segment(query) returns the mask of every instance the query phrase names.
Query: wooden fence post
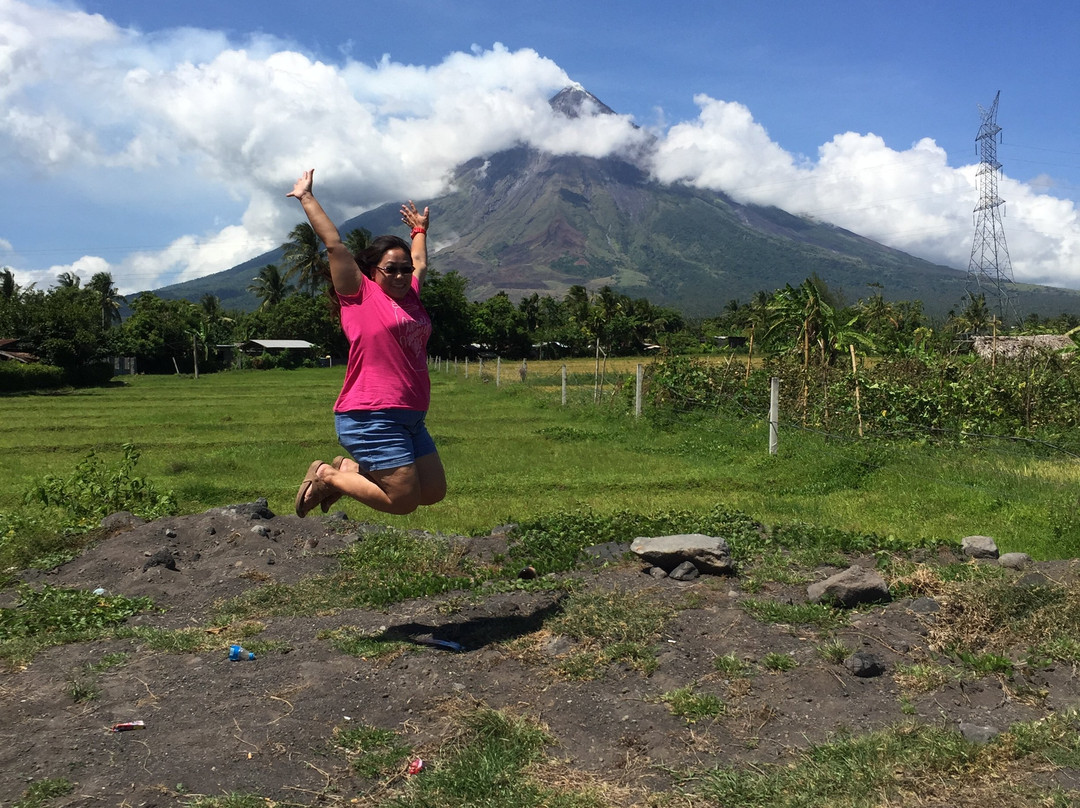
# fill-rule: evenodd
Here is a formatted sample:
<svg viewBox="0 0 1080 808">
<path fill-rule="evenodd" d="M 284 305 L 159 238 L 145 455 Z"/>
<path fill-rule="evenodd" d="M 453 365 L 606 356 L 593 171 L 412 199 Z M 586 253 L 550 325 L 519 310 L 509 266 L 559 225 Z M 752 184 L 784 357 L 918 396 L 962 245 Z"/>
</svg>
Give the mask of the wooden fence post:
<svg viewBox="0 0 1080 808">
<path fill-rule="evenodd" d="M 643 365 L 639 362 L 636 366 L 636 378 L 635 401 L 635 416 L 640 417 L 642 413 L 642 393 L 643 371 Z"/>
<path fill-rule="evenodd" d="M 769 455 L 776 455 L 778 451 L 778 426 L 779 404 L 779 388 L 780 382 L 779 377 L 773 376 L 770 381 L 770 401 L 769 424 Z"/>
<path fill-rule="evenodd" d="M 857 373 L 856 356 L 855 349 L 853 344 L 849 344 L 852 366 L 852 370 L 855 383 L 855 399 L 858 424 L 858 433 L 860 438 L 864 436 L 861 414 L 860 388 Z"/>
</svg>

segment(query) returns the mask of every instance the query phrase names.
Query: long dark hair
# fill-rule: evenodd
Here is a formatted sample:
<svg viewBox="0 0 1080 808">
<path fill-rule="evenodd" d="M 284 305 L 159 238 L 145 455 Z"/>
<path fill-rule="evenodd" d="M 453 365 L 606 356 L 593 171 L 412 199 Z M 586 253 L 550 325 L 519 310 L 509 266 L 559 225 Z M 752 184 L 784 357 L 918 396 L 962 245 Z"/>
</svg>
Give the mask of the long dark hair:
<svg viewBox="0 0 1080 808">
<path fill-rule="evenodd" d="M 374 270 L 388 251 L 395 249 L 402 249 L 406 255 L 411 255 L 411 247 L 403 238 L 393 235 L 381 235 L 371 241 L 368 247 L 353 256 L 362 272 L 369 278 L 373 278 Z"/>
</svg>

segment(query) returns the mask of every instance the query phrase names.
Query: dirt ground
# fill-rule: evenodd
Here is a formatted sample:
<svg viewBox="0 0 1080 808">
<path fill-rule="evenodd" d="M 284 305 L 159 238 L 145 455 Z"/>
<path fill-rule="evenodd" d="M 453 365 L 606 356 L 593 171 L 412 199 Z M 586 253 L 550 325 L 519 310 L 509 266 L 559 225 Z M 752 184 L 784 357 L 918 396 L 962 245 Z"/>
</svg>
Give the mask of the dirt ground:
<svg viewBox="0 0 1080 808">
<path fill-rule="evenodd" d="M 651 578 L 637 562 L 620 562 L 578 572 L 589 587 L 647 588 L 654 597 L 681 607 L 659 642 L 659 666 L 650 676 L 616 664 L 600 679 L 582 682 L 559 677 L 552 668 L 574 643 L 548 636 L 527 654 L 505 641 L 545 630 L 542 621 L 558 608 L 557 596 L 547 592 L 510 592 L 479 602 L 444 595 L 400 604 L 387 611 L 345 610 L 322 617 L 267 617 L 259 642 L 280 642 L 280 649 L 246 662 L 230 662 L 226 651 L 237 638 L 222 634 L 213 650 L 183 654 L 147 651 L 130 639 L 52 647 L 23 669 L 0 672 L 0 804 L 13 804 L 34 780 L 63 777 L 76 784 L 73 793 L 49 805 L 161 806 L 182 804 L 194 794 L 254 793 L 290 805 L 346 805 L 365 788 L 331 742 L 335 728 L 366 724 L 401 732 L 418 755 L 437 749 L 455 706 L 477 703 L 534 717 L 547 726 L 556 743 L 548 752 L 584 779 L 622 788 L 625 802 L 647 803 L 650 793 L 672 790 L 678 771 L 712 765 L 787 762 L 794 752 L 843 729 L 858 734 L 912 718 L 955 728 L 962 722 L 1001 729 L 1077 703 L 1078 685 L 1074 670 L 1060 666 L 1033 672 L 1026 684 L 1047 694 L 1043 700 L 1019 699 L 1017 683 L 990 676 L 904 700 L 893 674 L 897 664 L 927 660 L 926 620 L 906 601 L 865 609 L 835 634 L 851 648 L 871 652 L 886 664 L 885 675 L 862 679 L 820 656 L 821 636 L 811 629 L 760 623 L 738 606 L 746 595 L 738 577 L 703 577 L 687 583 Z M 171 628 L 206 626 L 214 604 L 270 580 L 289 583 L 333 567 L 332 552 L 363 538 L 362 524 L 288 515 L 254 521 L 242 507 L 171 518 L 124 529 L 58 570 L 27 577 L 33 582 L 150 597 L 166 612 L 138 615 L 130 623 Z M 336 652 L 319 632 L 343 626 L 461 643 L 462 653 L 423 643 L 385 663 Z M 692 723 L 673 715 L 661 695 L 689 685 L 725 700 L 726 714 Z M 749 678 L 729 679 L 715 669 L 714 658 L 731 653 L 756 666 L 770 652 L 791 653 L 799 666 L 774 674 L 758 666 Z M 132 654 L 125 663 L 100 673 L 97 698 L 76 704 L 69 688 L 74 673 L 116 651 Z M 774 586 L 755 596 L 802 602 L 806 588 Z M 490 554 L 501 540 L 496 536 L 464 540 L 477 555 Z M 174 553 L 177 569 L 145 563 L 162 548 Z M 144 720 L 142 731 L 110 732 L 114 723 Z M 1040 564 L 1050 576 L 1066 569 Z M 251 532 L 260 523 L 269 535 Z"/>
</svg>

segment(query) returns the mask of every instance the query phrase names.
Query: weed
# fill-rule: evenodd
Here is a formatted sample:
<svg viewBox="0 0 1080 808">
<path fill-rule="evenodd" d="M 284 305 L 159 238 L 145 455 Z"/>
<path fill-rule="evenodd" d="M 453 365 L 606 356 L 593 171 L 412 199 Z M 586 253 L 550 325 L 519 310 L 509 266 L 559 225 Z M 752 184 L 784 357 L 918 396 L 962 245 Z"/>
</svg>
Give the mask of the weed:
<svg viewBox="0 0 1080 808">
<path fill-rule="evenodd" d="M 771 652 L 762 657 L 761 663 L 764 668 L 772 672 L 777 673 L 788 671 L 794 669 L 798 664 L 791 654 Z"/>
<path fill-rule="evenodd" d="M 185 803 L 186 808 L 266 808 L 271 802 L 265 798 L 254 794 L 238 792 L 234 792 L 223 796 L 209 796 L 201 795 L 195 796 Z"/>
<path fill-rule="evenodd" d="M 346 626 L 337 629 L 320 632 L 317 638 L 328 640 L 333 647 L 340 652 L 365 659 L 380 660 L 395 658 L 408 651 L 411 646 L 406 642 L 389 638 L 385 636 L 367 633 L 356 627 Z"/>
<path fill-rule="evenodd" d="M 725 705 L 722 699 L 712 694 L 699 694 L 694 692 L 694 686 L 690 685 L 685 687 L 664 693 L 660 698 L 662 702 L 667 704 L 672 714 L 684 718 L 690 723 L 695 723 L 698 719 L 715 717 L 724 714 Z"/>
<path fill-rule="evenodd" d="M 119 511 L 127 510 L 142 518 L 151 519 L 176 513 L 176 503 L 172 494 L 159 492 L 144 478 L 133 475 L 141 453 L 132 444 L 128 443 L 122 447 L 123 456 L 118 466 L 108 467 L 92 452 L 76 465 L 69 476 L 47 475 L 26 494 L 26 502 L 57 508 L 67 515 L 61 529 L 83 531 L 97 524 L 103 516 Z"/>
<path fill-rule="evenodd" d="M 545 747 L 554 741 L 542 728 L 528 720 L 485 708 L 481 708 L 464 716 L 460 735 L 448 745 L 437 764 L 426 770 L 425 776 L 411 779 L 408 789 L 392 803 L 399 808 L 426 808 L 430 806 L 453 806 L 482 805 L 488 808 L 520 808 L 524 806 L 551 806 L 555 808 L 600 808 L 607 803 L 585 792 L 541 785 L 529 777 L 529 767 L 540 761 Z"/>
<path fill-rule="evenodd" d="M 73 791 L 74 785 L 65 778 L 39 780 L 29 785 L 21 798 L 12 804 L 12 808 L 45 808 L 47 802 L 55 798 L 66 796 Z"/>
<path fill-rule="evenodd" d="M 842 640 L 833 640 L 818 647 L 817 651 L 820 657 L 825 661 L 831 664 L 841 664 L 852 654 L 852 650 Z"/>
<path fill-rule="evenodd" d="M 67 683 L 67 691 L 73 702 L 78 703 L 83 703 L 91 701 L 97 698 L 100 694 L 100 689 L 95 678 L 90 677 L 72 676 Z"/>
<path fill-rule="evenodd" d="M 1002 674 L 1011 675 L 1014 669 L 1014 663 L 1006 657 L 992 653 L 986 653 L 978 654 L 966 651 L 961 651 L 957 655 L 960 662 L 968 669 L 978 675 L 995 674 Z"/>
<path fill-rule="evenodd" d="M 402 762 L 411 752 L 411 748 L 395 732 L 368 725 L 344 728 L 339 727 L 334 730 L 334 745 L 346 752 L 353 770 L 362 777 L 372 779 L 380 777 L 399 767 Z"/>
<path fill-rule="evenodd" d="M 952 669 L 933 664 L 918 663 L 913 665 L 897 664 L 895 679 L 897 683 L 905 693 L 912 694 L 935 691 L 956 677 Z"/>
<path fill-rule="evenodd" d="M 813 625 L 822 629 L 831 629 L 845 624 L 847 620 L 845 613 L 831 606 L 816 603 L 788 604 L 770 600 L 748 598 L 740 602 L 740 606 L 752 616 L 762 622 L 795 625 Z"/>
<path fill-rule="evenodd" d="M 153 608 L 153 603 L 148 597 L 128 598 L 122 596 L 100 595 L 84 590 L 58 588 L 45 585 L 38 591 L 22 583 L 17 588 L 21 601 L 16 608 L 0 608 L 0 656 L 13 660 L 30 658 L 37 651 L 50 646 L 89 640 L 113 635 L 118 627 L 130 617 Z"/>
<path fill-rule="evenodd" d="M 714 669 L 730 678 L 742 678 L 750 674 L 750 668 L 746 663 L 733 653 L 729 653 L 715 658 L 713 662 Z"/>
</svg>

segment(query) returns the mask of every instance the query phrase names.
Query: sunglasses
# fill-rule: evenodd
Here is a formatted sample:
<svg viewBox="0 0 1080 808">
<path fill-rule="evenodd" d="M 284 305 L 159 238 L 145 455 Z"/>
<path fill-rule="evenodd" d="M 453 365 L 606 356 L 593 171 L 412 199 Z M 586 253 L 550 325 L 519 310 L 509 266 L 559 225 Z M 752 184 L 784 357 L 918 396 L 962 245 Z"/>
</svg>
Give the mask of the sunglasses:
<svg viewBox="0 0 1080 808">
<path fill-rule="evenodd" d="M 388 276 L 401 276 L 410 275 L 413 273 L 414 269 L 413 265 L 409 264 L 401 264 L 397 265 L 377 266 L 376 268 Z"/>
</svg>

